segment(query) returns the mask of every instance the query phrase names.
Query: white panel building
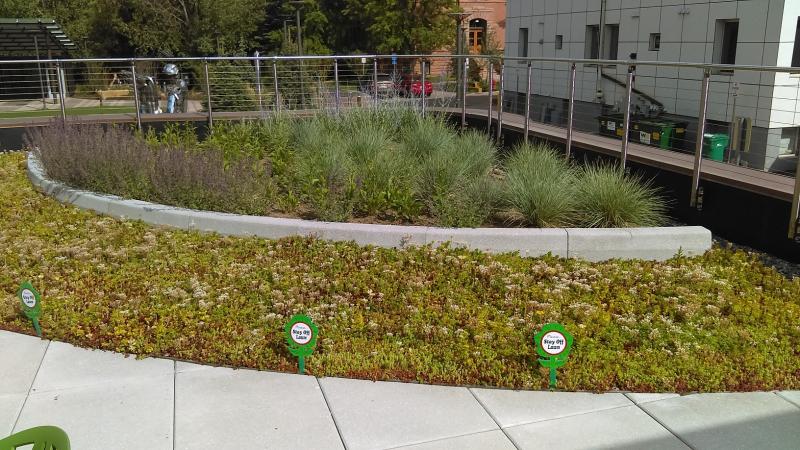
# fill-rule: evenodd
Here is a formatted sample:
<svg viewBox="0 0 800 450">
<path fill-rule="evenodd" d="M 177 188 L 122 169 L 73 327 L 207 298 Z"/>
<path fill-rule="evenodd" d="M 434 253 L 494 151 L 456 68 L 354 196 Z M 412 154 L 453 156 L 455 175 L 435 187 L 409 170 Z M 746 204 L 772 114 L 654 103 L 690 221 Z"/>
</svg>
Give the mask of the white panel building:
<svg viewBox="0 0 800 450">
<path fill-rule="evenodd" d="M 727 133 L 733 115 L 745 119 L 743 131 L 752 123 L 752 138 L 749 155 L 745 155 L 745 163 L 763 169 L 785 171 L 796 164 L 800 123 L 800 0 L 508 0 L 505 56 L 610 59 L 649 61 L 664 61 L 798 67 L 798 75 L 743 71 L 714 73 L 711 79 L 708 114 L 711 131 Z M 662 108 L 666 115 L 691 122 L 688 138 L 693 141 L 699 107 L 702 71 L 692 68 L 639 66 L 636 70 L 634 105 L 643 115 Z M 597 114 L 613 112 L 624 104 L 627 66 L 579 65 L 576 82 L 576 120 L 579 128 L 597 131 Z M 532 91 L 535 97 L 531 115 L 537 120 L 564 124 L 568 83 L 567 64 L 537 63 L 533 65 Z M 506 92 L 520 112 L 526 86 L 526 64 L 512 61 L 506 65 Z"/>
</svg>

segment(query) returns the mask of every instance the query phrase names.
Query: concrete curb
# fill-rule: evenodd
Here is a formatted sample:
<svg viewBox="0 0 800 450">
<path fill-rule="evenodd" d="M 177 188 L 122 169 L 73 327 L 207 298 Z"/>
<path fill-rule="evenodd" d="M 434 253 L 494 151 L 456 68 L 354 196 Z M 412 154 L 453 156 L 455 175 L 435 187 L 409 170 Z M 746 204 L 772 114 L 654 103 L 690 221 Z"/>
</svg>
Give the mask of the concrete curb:
<svg viewBox="0 0 800 450">
<path fill-rule="evenodd" d="M 458 229 L 434 227 L 322 222 L 309 220 L 251 216 L 186 209 L 79 190 L 48 179 L 38 159 L 29 152 L 27 168 L 28 177 L 37 189 L 61 202 L 117 218 L 140 220 L 151 225 L 164 225 L 181 229 L 216 233 L 235 236 L 254 236 L 272 239 L 301 235 L 313 235 L 323 239 L 335 241 L 353 241 L 358 244 L 390 248 L 396 248 L 408 245 L 438 245 L 447 242 L 454 246 L 493 253 L 516 252 L 523 256 L 538 256 L 550 253 L 556 256 L 581 258 L 591 261 L 601 261 L 615 258 L 628 259 L 666 260 L 678 253 L 688 256 L 699 255 L 711 248 L 712 239 L 710 230 L 697 226 L 675 227 L 609 229 L 550 228 L 546 229 L 520 228 L 464 228 Z"/>
</svg>

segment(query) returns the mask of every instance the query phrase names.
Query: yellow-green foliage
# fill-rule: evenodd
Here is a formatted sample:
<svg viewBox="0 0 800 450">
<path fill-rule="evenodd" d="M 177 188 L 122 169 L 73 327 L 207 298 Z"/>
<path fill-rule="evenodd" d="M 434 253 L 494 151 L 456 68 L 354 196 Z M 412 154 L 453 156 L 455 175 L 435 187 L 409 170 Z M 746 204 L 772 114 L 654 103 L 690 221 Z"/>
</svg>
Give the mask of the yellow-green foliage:
<svg viewBox="0 0 800 450">
<path fill-rule="evenodd" d="M 381 249 L 301 238 L 274 241 L 225 237 L 151 227 L 141 223 L 104 218 L 61 204 L 34 191 L 24 176 L 24 154 L 0 155 L 0 329 L 32 333 L 30 323 L 22 316 L 14 293 L 22 280 L 30 279 L 43 295 L 42 325 L 45 337 L 94 348 L 236 366 L 287 371 L 296 370 L 296 362 L 286 350 L 281 331 L 287 318 L 296 313 L 309 313 L 322 330 L 317 351 L 307 362 L 309 372 L 316 375 L 393 379 L 524 388 L 546 388 L 548 374 L 538 366 L 532 343 L 533 334 L 546 322 L 560 321 L 576 337 L 569 363 L 559 370 L 559 387 L 572 390 L 690 391 L 800 389 L 800 278 L 790 281 L 745 253 L 718 248 L 699 258 L 678 257 L 663 263 L 637 261 L 594 263 L 553 258 L 523 258 L 513 255 L 494 256 L 450 248 Z"/>
</svg>

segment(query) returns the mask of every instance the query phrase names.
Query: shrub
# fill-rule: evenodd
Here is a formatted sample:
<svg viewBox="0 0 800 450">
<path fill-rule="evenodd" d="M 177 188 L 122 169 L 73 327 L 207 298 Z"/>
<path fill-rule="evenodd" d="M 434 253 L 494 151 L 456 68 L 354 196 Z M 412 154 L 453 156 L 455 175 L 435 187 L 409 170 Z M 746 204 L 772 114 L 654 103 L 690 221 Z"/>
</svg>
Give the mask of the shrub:
<svg viewBox="0 0 800 450">
<path fill-rule="evenodd" d="M 153 163 L 151 151 L 145 142 L 137 138 L 128 130 L 121 127 L 91 124 L 87 125 L 69 125 L 62 121 L 54 121 L 48 126 L 29 129 L 25 137 L 26 146 L 33 150 L 42 163 L 49 177 L 75 187 L 133 198 L 148 199 L 152 193 L 149 175 Z"/>
<path fill-rule="evenodd" d="M 233 63 L 226 60 L 209 64 L 209 79 L 208 83 L 211 94 L 211 107 L 213 111 L 257 111 L 259 107 L 257 95 L 253 85 L 254 69 L 248 62 L 241 62 Z M 208 97 L 204 95 L 202 101 L 203 109 L 208 110 Z"/>
<path fill-rule="evenodd" d="M 120 127 L 95 125 L 68 125 L 58 121 L 49 126 L 30 130 L 26 137 L 26 145 L 33 149 L 41 160 L 49 177 L 76 187 L 131 198 L 198 209 L 207 209 L 233 213 L 266 214 L 273 205 L 275 189 L 270 179 L 257 162 L 249 157 L 243 157 L 225 167 L 222 151 L 210 147 L 200 152 L 183 147 L 157 144 L 155 148 L 129 131 Z"/>
<path fill-rule="evenodd" d="M 638 176 L 627 176 L 617 166 L 605 165 L 589 165 L 582 171 L 578 185 L 579 215 L 579 225 L 586 227 L 635 227 L 658 226 L 665 224 L 667 204 L 659 195 L 658 189 L 652 186 L 652 182 L 643 180 Z"/>
<path fill-rule="evenodd" d="M 575 183 L 576 179 L 576 170 L 551 147 L 523 144 L 516 147 L 506 162 L 506 176 L 503 200 L 503 215 L 508 221 L 535 227 L 556 227 L 569 225 L 573 222 L 577 207 Z"/>
</svg>

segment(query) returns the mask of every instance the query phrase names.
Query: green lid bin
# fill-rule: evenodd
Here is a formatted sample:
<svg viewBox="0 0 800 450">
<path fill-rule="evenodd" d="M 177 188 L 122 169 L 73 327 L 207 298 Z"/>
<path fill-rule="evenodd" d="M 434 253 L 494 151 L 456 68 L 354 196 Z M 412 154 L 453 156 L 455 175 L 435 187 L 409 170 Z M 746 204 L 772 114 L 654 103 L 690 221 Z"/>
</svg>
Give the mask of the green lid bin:
<svg viewBox="0 0 800 450">
<path fill-rule="evenodd" d="M 729 136 L 726 134 L 704 134 L 703 151 L 703 156 L 708 159 L 721 162 L 724 161 L 724 155 L 729 143 Z"/>
</svg>

